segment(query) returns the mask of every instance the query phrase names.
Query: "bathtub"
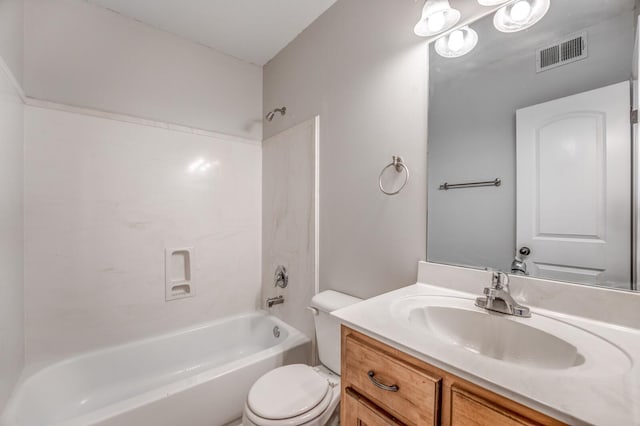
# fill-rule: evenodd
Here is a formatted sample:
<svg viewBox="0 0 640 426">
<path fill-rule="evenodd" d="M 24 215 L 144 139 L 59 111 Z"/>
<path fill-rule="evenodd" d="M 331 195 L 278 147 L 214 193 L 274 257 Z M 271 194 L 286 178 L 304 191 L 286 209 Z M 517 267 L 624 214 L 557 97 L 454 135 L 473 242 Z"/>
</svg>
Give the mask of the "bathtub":
<svg viewBox="0 0 640 426">
<path fill-rule="evenodd" d="M 160 336 L 80 355 L 47 367 L 20 382 L 0 419 L 1 426 L 41 426 L 45 425 L 68 426 L 220 426 L 235 421 L 241 417 L 246 396 L 253 382 L 264 373 L 281 365 L 307 362 L 310 352 L 310 341 L 304 334 L 274 317 L 260 312 L 229 318 Z"/>
</svg>

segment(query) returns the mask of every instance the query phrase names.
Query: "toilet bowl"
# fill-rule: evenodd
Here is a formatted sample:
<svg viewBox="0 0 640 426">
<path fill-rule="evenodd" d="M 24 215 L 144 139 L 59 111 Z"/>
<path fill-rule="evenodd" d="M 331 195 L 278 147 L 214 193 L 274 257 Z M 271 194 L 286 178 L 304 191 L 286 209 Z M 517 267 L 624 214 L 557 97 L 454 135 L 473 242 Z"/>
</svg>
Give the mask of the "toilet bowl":
<svg viewBox="0 0 640 426">
<path fill-rule="evenodd" d="M 323 366 L 315 367 L 299 364 L 295 364 L 274 369 L 260 378 L 253 386 L 246 401 L 243 419 L 243 426 L 322 426 L 330 424 L 338 424 L 339 413 L 337 411 L 340 399 L 340 377 Z"/>
<path fill-rule="evenodd" d="M 326 291 L 318 294 L 312 299 L 311 306 L 314 316 L 319 358 L 321 365 L 316 367 L 300 364 L 289 365 L 277 368 L 265 374 L 254 383 L 246 399 L 243 417 L 243 426 L 312 426 L 339 425 L 340 381 L 340 321 L 330 316 L 331 311 L 359 302 L 361 299 L 333 291 Z"/>
</svg>

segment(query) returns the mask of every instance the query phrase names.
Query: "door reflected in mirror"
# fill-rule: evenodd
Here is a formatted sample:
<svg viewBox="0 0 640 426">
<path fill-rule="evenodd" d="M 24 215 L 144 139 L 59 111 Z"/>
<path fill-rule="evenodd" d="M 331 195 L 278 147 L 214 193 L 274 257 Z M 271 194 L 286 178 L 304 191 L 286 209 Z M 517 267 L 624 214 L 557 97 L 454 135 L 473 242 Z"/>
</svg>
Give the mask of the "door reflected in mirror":
<svg viewBox="0 0 640 426">
<path fill-rule="evenodd" d="M 536 24 L 517 32 L 498 31 L 493 13 L 468 25 L 479 35 L 475 49 L 457 58 L 443 57 L 430 45 L 428 168 L 429 203 L 427 257 L 428 261 L 483 268 L 492 268 L 522 275 L 630 290 L 636 289 L 638 222 L 636 193 L 639 188 L 634 146 L 637 136 L 630 112 L 637 101 L 637 13 L 634 0 L 551 0 L 549 10 Z"/>
</svg>

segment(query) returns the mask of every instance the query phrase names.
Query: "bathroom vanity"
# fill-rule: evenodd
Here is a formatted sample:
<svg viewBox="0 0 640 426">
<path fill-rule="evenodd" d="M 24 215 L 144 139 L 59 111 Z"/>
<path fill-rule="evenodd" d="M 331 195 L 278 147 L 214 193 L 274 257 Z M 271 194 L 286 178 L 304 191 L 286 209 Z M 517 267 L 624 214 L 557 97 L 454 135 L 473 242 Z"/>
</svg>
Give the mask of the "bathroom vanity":
<svg viewBox="0 0 640 426">
<path fill-rule="evenodd" d="M 517 301 L 531 309 L 531 317 L 520 317 L 492 312 L 477 306 L 475 301 L 491 283 L 491 272 L 421 262 L 417 283 L 331 313 L 342 321 L 342 394 L 341 417 L 344 425 L 372 425 L 560 425 L 640 425 L 640 319 L 637 314 L 640 295 L 597 288 L 512 276 L 511 293 Z"/>
<path fill-rule="evenodd" d="M 342 420 L 346 426 L 363 424 L 372 425 L 397 425 L 401 424 L 422 425 L 524 425 L 562 425 L 563 423 L 479 386 L 343 325 L 342 332 Z"/>
</svg>

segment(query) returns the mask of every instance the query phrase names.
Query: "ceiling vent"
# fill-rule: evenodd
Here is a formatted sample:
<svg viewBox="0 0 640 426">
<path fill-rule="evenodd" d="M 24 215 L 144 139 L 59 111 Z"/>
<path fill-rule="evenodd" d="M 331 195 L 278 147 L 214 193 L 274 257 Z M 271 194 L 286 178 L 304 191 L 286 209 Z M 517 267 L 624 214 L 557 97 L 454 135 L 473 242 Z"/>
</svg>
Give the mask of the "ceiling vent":
<svg viewBox="0 0 640 426">
<path fill-rule="evenodd" d="M 578 34 L 574 34 L 553 45 L 538 49 L 536 53 L 536 71 L 540 72 L 548 70 L 571 63 L 587 58 L 588 54 L 587 41 L 587 33 L 583 32 Z"/>
</svg>

